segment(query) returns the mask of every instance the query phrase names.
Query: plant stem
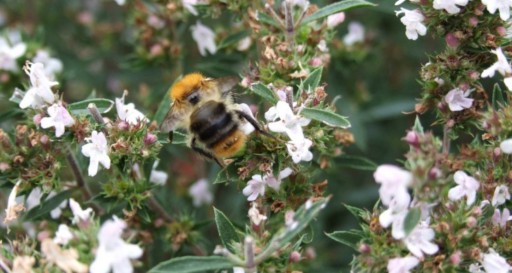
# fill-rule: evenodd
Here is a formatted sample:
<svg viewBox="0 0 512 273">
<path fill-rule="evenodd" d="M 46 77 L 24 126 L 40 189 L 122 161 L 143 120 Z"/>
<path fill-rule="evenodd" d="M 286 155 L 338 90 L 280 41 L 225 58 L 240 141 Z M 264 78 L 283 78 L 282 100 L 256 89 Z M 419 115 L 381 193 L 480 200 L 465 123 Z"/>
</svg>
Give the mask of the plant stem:
<svg viewBox="0 0 512 273">
<path fill-rule="evenodd" d="M 0 268 L 2 268 L 2 270 L 6 273 L 11 273 L 11 271 L 8 266 L 4 263 L 3 259 L 2 258 L 4 257 L 1 257 L 0 260 Z"/>
<path fill-rule="evenodd" d="M 78 187 L 81 188 L 85 199 L 90 200 L 92 199 L 92 194 L 81 172 L 75 157 L 70 149 L 68 149 L 68 152 L 66 158 L 74 175 L 77 182 Z M 104 213 L 104 209 L 91 202 L 91 205 L 95 210 L 100 215 Z"/>
<path fill-rule="evenodd" d="M 88 106 L 88 109 L 95 121 L 102 126 L 102 132 L 106 135 L 108 135 L 108 132 L 105 127 L 105 122 L 102 117 L 101 114 L 94 103 L 90 103 Z"/>
<path fill-rule="evenodd" d="M 449 126 L 445 124 L 443 129 L 443 133 L 442 150 L 443 154 L 448 154 L 450 149 L 450 140 L 449 136 L 450 128 Z"/>
<path fill-rule="evenodd" d="M 256 263 L 255 265 L 254 246 L 254 239 L 250 236 L 246 236 L 245 239 L 244 246 L 245 250 L 246 270 L 247 273 L 255 273 L 257 272 Z"/>
<path fill-rule="evenodd" d="M 167 212 L 160 204 L 152 194 L 148 199 L 148 205 L 162 218 L 167 222 L 173 222 L 173 219 Z"/>
</svg>

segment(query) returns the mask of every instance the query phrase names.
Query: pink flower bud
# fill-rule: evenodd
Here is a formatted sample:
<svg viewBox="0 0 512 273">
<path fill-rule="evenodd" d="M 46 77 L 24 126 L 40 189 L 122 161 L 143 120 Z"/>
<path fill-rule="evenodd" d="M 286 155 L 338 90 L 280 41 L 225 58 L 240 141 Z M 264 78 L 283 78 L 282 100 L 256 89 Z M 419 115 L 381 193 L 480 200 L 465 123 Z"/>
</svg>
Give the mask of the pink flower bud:
<svg viewBox="0 0 512 273">
<path fill-rule="evenodd" d="M 161 55 L 162 55 L 163 51 L 163 47 L 159 44 L 153 44 L 155 45 L 151 46 L 150 51 L 150 56 L 155 57 Z"/>
<path fill-rule="evenodd" d="M 474 27 L 476 27 L 478 24 L 478 18 L 476 17 L 473 17 L 469 18 L 469 24 Z"/>
<path fill-rule="evenodd" d="M 371 249 L 369 245 L 367 244 L 361 244 L 358 249 L 359 252 L 365 254 L 367 254 L 371 252 Z"/>
<path fill-rule="evenodd" d="M 479 207 L 475 207 L 472 212 L 472 214 L 478 217 L 479 216 L 482 214 L 482 209 Z"/>
<path fill-rule="evenodd" d="M 449 119 L 451 120 L 448 120 L 446 125 L 450 128 L 451 128 L 455 125 L 455 121 L 453 119 Z"/>
<path fill-rule="evenodd" d="M 0 75 L 0 82 L 6 82 L 10 80 L 10 75 L 7 73 L 3 73 L 1 74 Z"/>
<path fill-rule="evenodd" d="M 156 142 L 157 140 L 157 136 L 151 133 L 147 133 L 144 137 L 144 139 L 143 140 L 145 145 L 150 145 Z"/>
<path fill-rule="evenodd" d="M 452 33 L 448 33 L 445 38 L 445 40 L 448 46 L 453 47 L 458 47 L 460 43 L 458 38 Z"/>
<path fill-rule="evenodd" d="M 295 251 L 294 250 L 291 254 L 290 252 L 289 261 L 292 263 L 297 263 L 299 262 L 301 258 L 301 254 L 299 252 Z"/>
<path fill-rule="evenodd" d="M 45 230 L 46 231 L 42 231 L 37 234 L 37 240 L 42 241 L 46 239 L 51 237 L 51 235 L 49 231 Z"/>
<path fill-rule="evenodd" d="M 305 258 L 309 260 L 311 260 L 315 259 L 317 255 L 316 256 L 316 252 L 314 248 L 312 247 L 306 247 L 305 251 L 304 255 L 305 253 Z"/>
<path fill-rule="evenodd" d="M 480 76 L 480 73 L 477 71 L 470 71 L 468 74 L 469 77 L 473 80 L 478 80 Z"/>
<path fill-rule="evenodd" d="M 40 140 L 41 144 L 45 145 L 48 144 L 49 140 L 49 137 L 46 135 L 42 135 L 40 138 Z"/>
<path fill-rule="evenodd" d="M 124 121 L 120 121 L 117 125 L 118 129 L 123 130 L 128 130 L 130 126 L 128 122 Z"/>
<path fill-rule="evenodd" d="M 502 26 L 500 26 L 496 28 L 496 32 L 502 37 L 506 36 L 507 32 L 506 28 Z"/>
<path fill-rule="evenodd" d="M 317 57 L 313 58 L 310 61 L 310 65 L 314 67 L 318 67 L 322 65 L 323 64 L 321 59 Z"/>
<path fill-rule="evenodd" d="M 41 114 L 37 114 L 33 117 L 33 121 L 36 126 L 39 126 L 43 117 L 43 115 Z"/>
<path fill-rule="evenodd" d="M 472 228 L 476 226 L 477 225 L 477 221 L 475 217 L 471 216 L 467 219 L 466 223 L 469 228 Z"/>
<path fill-rule="evenodd" d="M 429 178 L 433 180 L 436 179 L 440 178 L 442 175 L 442 173 L 440 169 L 436 167 L 433 167 L 429 172 L 428 174 Z"/>
<path fill-rule="evenodd" d="M 461 255 L 462 255 L 460 251 L 457 251 L 450 256 L 450 260 L 453 265 L 458 266 L 461 261 Z"/>
<path fill-rule="evenodd" d="M 501 151 L 500 147 L 496 147 L 493 151 L 493 155 L 495 160 L 501 155 Z"/>
<path fill-rule="evenodd" d="M 419 137 L 417 133 L 418 132 L 412 131 L 408 131 L 404 139 L 408 144 L 412 146 L 417 147 L 419 146 Z"/>
</svg>

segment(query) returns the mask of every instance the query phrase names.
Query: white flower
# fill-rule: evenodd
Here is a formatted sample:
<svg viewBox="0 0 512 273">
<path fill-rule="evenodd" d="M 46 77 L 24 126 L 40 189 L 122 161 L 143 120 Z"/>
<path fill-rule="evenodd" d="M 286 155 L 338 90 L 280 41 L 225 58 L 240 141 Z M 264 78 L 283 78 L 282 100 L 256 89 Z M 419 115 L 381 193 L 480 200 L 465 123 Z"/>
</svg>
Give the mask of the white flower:
<svg viewBox="0 0 512 273">
<path fill-rule="evenodd" d="M 197 5 L 199 1 L 197 0 L 182 0 L 183 7 L 187 10 L 192 14 L 196 16 L 198 15 L 198 13 L 195 7 L 195 5 Z"/>
<path fill-rule="evenodd" d="M 476 192 L 478 189 L 480 184 L 476 179 L 471 176 L 468 176 L 465 172 L 461 171 L 457 171 L 454 175 L 454 181 L 459 185 L 449 190 L 448 196 L 450 200 L 455 201 L 460 199 L 465 196 L 467 197 L 467 205 L 469 206 L 473 204 L 475 200 L 476 196 Z"/>
<path fill-rule="evenodd" d="M 286 145 L 289 154 L 292 158 L 293 162 L 297 164 L 301 161 L 311 161 L 313 157 L 313 155 L 309 150 L 309 149 L 312 145 L 312 141 L 310 139 L 305 138 L 301 139 L 288 141 Z"/>
<path fill-rule="evenodd" d="M 406 246 L 411 253 L 420 259 L 423 258 L 423 253 L 430 255 L 434 254 L 439 250 L 438 246 L 430 241 L 434 239 L 435 233 L 433 229 L 429 228 L 425 222 L 420 222 L 403 241 Z"/>
<path fill-rule="evenodd" d="M 209 189 L 209 184 L 207 180 L 205 179 L 200 179 L 189 188 L 189 195 L 192 197 L 194 206 L 198 207 L 204 204 L 208 205 L 212 203 L 213 198 L 212 194 Z"/>
<path fill-rule="evenodd" d="M 217 48 L 215 42 L 215 33 L 208 27 L 202 24 L 199 20 L 195 25 L 191 26 L 192 34 L 192 38 L 194 39 L 198 46 L 199 51 L 202 56 L 205 56 L 207 50 L 211 54 L 216 54 Z"/>
<path fill-rule="evenodd" d="M 387 267 L 388 273 L 409 273 L 412 268 L 416 267 L 419 263 L 419 259 L 413 256 L 408 256 L 406 257 L 389 259 Z"/>
<path fill-rule="evenodd" d="M 442 9 L 446 10 L 449 14 L 455 14 L 460 12 L 460 10 L 459 6 L 466 6 L 468 2 L 468 0 L 434 0 L 433 5 L 434 9 L 440 10 Z"/>
<path fill-rule="evenodd" d="M 240 267 L 233 267 L 233 273 L 245 273 L 245 272 L 244 268 Z"/>
<path fill-rule="evenodd" d="M 505 55 L 500 47 L 499 47 L 495 50 L 491 50 L 491 53 L 495 54 L 497 57 L 497 62 L 496 62 L 488 68 L 483 71 L 481 75 L 482 78 L 491 77 L 493 77 L 496 71 L 498 71 L 501 75 L 505 76 L 511 73 L 512 73 L 512 68 L 508 61 L 507 60 Z"/>
<path fill-rule="evenodd" d="M 163 171 L 159 171 L 155 169 L 158 165 L 159 161 L 157 159 L 153 165 L 152 172 L 151 170 L 149 181 L 157 185 L 165 185 L 166 181 L 167 183 L 168 176 L 167 172 Z"/>
<path fill-rule="evenodd" d="M 495 10 L 499 10 L 500 18 L 505 21 L 509 19 L 510 17 L 510 9 L 512 6 L 512 1 L 508 0 L 482 0 L 482 3 L 487 6 L 487 10 L 492 14 L 493 14 L 497 11 Z"/>
<path fill-rule="evenodd" d="M 324 39 L 320 40 L 316 47 L 322 52 L 328 52 L 329 50 L 327 46 L 327 44 L 325 40 Z"/>
<path fill-rule="evenodd" d="M 126 2 L 126 0 L 114 0 L 119 6 L 123 6 Z"/>
<path fill-rule="evenodd" d="M 407 192 L 407 188 L 412 182 L 412 174 L 408 171 L 407 171 L 395 166 L 385 164 L 378 167 L 374 173 L 374 178 L 377 183 L 381 184 L 379 191 L 379 193 L 381 200 L 384 205 L 389 206 L 392 202 L 392 200 L 403 200 L 403 191 Z M 397 199 L 395 195 L 400 195 Z M 404 204 L 401 201 L 400 204 Z"/>
<path fill-rule="evenodd" d="M 308 8 L 309 4 L 310 4 L 308 0 L 289 0 L 291 1 L 293 6 L 298 6 L 304 10 L 306 10 Z M 284 4 L 287 1 L 283 1 L 283 6 Z"/>
<path fill-rule="evenodd" d="M 351 22 L 348 26 L 348 32 L 343 38 L 344 45 L 351 46 L 356 43 L 364 41 L 365 31 L 364 27 L 361 23 L 357 22 Z"/>
<path fill-rule="evenodd" d="M 55 79 L 55 74 L 59 73 L 61 72 L 63 68 L 63 64 L 60 60 L 56 58 L 52 58 L 49 54 L 49 52 L 45 50 L 37 50 L 36 55 L 32 60 L 33 63 L 42 63 L 44 66 L 45 73 L 48 78 L 51 79 Z"/>
<path fill-rule="evenodd" d="M 238 51 L 245 51 L 249 49 L 252 43 L 252 40 L 250 36 L 246 36 L 246 37 L 242 39 L 237 43 L 237 47 L 236 47 Z"/>
<path fill-rule="evenodd" d="M 64 246 L 68 244 L 69 242 L 73 237 L 73 235 L 70 230 L 68 226 L 64 224 L 60 224 L 53 240 L 55 244 L 60 244 Z"/>
<path fill-rule="evenodd" d="M 44 65 L 40 63 L 30 63 L 25 66 L 25 72 L 29 75 L 31 84 L 31 88 L 27 91 L 25 95 L 19 104 L 20 108 L 24 109 L 28 107 L 32 108 L 37 109 L 41 108 L 47 104 L 52 104 L 55 100 L 55 96 L 51 89 L 51 87 L 58 84 L 58 82 L 52 81 L 46 76 L 44 69 Z"/>
<path fill-rule="evenodd" d="M 72 223 L 75 224 L 81 222 L 87 222 L 91 217 L 94 212 L 93 212 L 92 208 L 88 208 L 84 210 L 81 208 L 80 204 L 73 199 L 71 199 L 73 198 L 69 199 L 69 206 L 72 211 L 73 215 L 73 218 Z"/>
<path fill-rule="evenodd" d="M 137 245 L 124 242 L 121 236 L 123 231 L 126 227 L 126 223 L 114 216 L 114 220 L 107 220 L 101 227 L 98 234 L 99 246 L 96 252 L 95 259 L 90 266 L 90 273 L 106 273 L 112 271 L 115 273 L 132 273 L 134 269 L 129 259 L 137 259 L 141 257 L 144 251 Z"/>
<path fill-rule="evenodd" d="M 501 186 L 496 187 L 492 200 L 492 205 L 494 206 L 498 206 L 504 204 L 505 202 L 511 198 L 509 191 L 508 186 L 504 185 L 499 185 Z"/>
<path fill-rule="evenodd" d="M 45 117 L 41 119 L 41 128 L 46 129 L 51 127 L 55 127 L 55 137 L 61 137 L 65 131 L 65 127 L 68 127 L 74 124 L 74 120 L 64 106 L 59 103 L 54 103 L 56 104 L 51 105 L 47 110 L 49 117 Z"/>
<path fill-rule="evenodd" d="M 10 194 L 9 194 L 6 211 L 6 215 L 3 222 L 5 224 L 7 224 L 18 218 L 18 213 L 24 210 L 25 209 L 23 205 L 24 204 L 18 203 L 16 202 L 16 198 L 19 188 L 20 183 L 21 184 L 22 180 L 18 180 L 17 182 L 12 189 Z"/>
<path fill-rule="evenodd" d="M 0 70 L 5 70 L 9 71 L 16 72 L 18 68 L 16 60 L 17 59 L 25 54 L 27 48 L 26 44 L 20 41 L 13 41 L 13 39 L 9 39 L 5 37 L 0 37 Z"/>
<path fill-rule="evenodd" d="M 103 132 L 92 131 L 92 137 L 84 139 L 89 142 L 82 147 L 81 151 L 83 155 L 90 158 L 90 164 L 89 162 L 88 172 L 89 176 L 96 176 L 100 162 L 106 169 L 110 168 L 111 161 L 108 155 L 108 150 L 107 141 L 105 136 Z"/>
<path fill-rule="evenodd" d="M 504 83 L 509 91 L 512 91 L 512 76 L 508 76 L 510 77 L 505 77 L 504 79 Z"/>
<path fill-rule="evenodd" d="M 508 154 L 512 154 L 512 138 L 510 139 L 505 140 L 500 143 L 500 148 L 502 152 Z"/>
<path fill-rule="evenodd" d="M 240 130 L 244 132 L 244 134 L 248 135 L 252 133 L 255 129 L 253 125 L 250 122 L 246 121 L 245 122 L 244 121 L 240 127 Z M 248 105 L 244 103 L 239 103 L 241 104 L 237 104 L 238 110 L 240 110 L 247 114 L 254 119 L 254 116 L 251 109 L 250 109 L 249 105 Z"/>
<path fill-rule="evenodd" d="M 485 273 L 481 268 L 481 267 L 478 263 L 474 263 L 469 266 L 468 271 L 471 273 Z"/>
<path fill-rule="evenodd" d="M 379 216 L 379 222 L 382 227 L 386 228 L 392 225 L 392 237 L 398 240 L 403 238 L 406 236 L 404 228 L 404 221 L 407 214 L 409 210 L 396 210 L 389 208 L 381 213 Z"/>
<path fill-rule="evenodd" d="M 288 167 L 279 172 L 278 178 L 275 178 L 272 174 L 268 174 L 263 177 L 263 179 L 268 186 L 276 190 L 279 190 L 282 180 L 286 178 L 293 173 L 293 170 L 290 168 Z"/>
<path fill-rule="evenodd" d="M 271 107 L 265 114 L 266 121 L 273 121 L 267 124 L 270 131 L 281 133 L 286 133 L 291 140 L 300 140 L 304 139 L 302 128 L 303 126 L 307 126 L 310 122 L 310 119 L 305 118 L 294 114 L 289 104 L 283 101 L 278 101 L 275 107 Z M 275 120 L 280 119 L 277 121 Z"/>
<path fill-rule="evenodd" d="M 406 27 L 406 35 L 408 39 L 412 40 L 416 40 L 418 37 L 418 35 L 425 36 L 427 29 L 423 22 L 425 18 L 421 12 L 417 10 L 408 10 L 401 7 L 401 11 L 396 11 L 396 16 L 403 13 L 404 15 L 400 20 Z"/>
<path fill-rule="evenodd" d="M 263 196 L 265 192 L 265 189 L 266 183 L 261 175 L 253 175 L 251 180 L 249 180 L 246 186 L 243 190 L 243 195 L 248 196 L 247 200 L 250 201 L 254 201 L 259 195 Z"/>
<path fill-rule="evenodd" d="M 510 212 L 506 207 L 501 213 L 499 209 L 494 210 L 496 211 L 495 212 L 492 217 L 492 222 L 494 225 L 498 225 L 502 228 L 505 228 L 508 221 L 512 220 L 512 217 L 510 216 Z"/>
<path fill-rule="evenodd" d="M 448 92 L 445 97 L 445 100 L 448 105 L 450 110 L 453 112 L 460 111 L 471 107 L 473 102 L 473 99 L 466 97 L 471 93 L 468 91 L 465 92 L 458 88 L 455 88 Z"/>
<path fill-rule="evenodd" d="M 289 210 L 285 212 L 285 217 L 284 215 L 285 221 L 285 225 L 288 230 L 293 230 L 298 226 L 298 222 L 294 219 L 295 213 L 294 211 L 290 210 Z"/>
<path fill-rule="evenodd" d="M 507 262 L 505 258 L 504 258 L 494 251 L 494 249 L 490 248 L 489 253 L 483 254 L 482 265 L 485 270 L 485 272 L 490 273 L 506 273 L 512 270 L 512 266 L 510 266 Z"/>
<path fill-rule="evenodd" d="M 116 98 L 115 101 L 116 109 L 119 119 L 125 121 L 130 124 L 134 125 L 140 122 L 148 122 L 148 119 L 141 112 L 136 109 L 135 110 L 135 105 L 133 103 L 125 104 L 125 97 L 127 94 L 126 90 L 121 98 Z"/>
<path fill-rule="evenodd" d="M 344 12 L 340 12 L 328 16 L 327 19 L 327 27 L 329 28 L 333 28 L 345 21 L 345 14 Z"/>
<path fill-rule="evenodd" d="M 253 202 L 251 207 L 248 212 L 248 216 L 249 216 L 251 223 L 252 223 L 256 226 L 258 226 L 262 223 L 260 222 L 267 220 L 267 216 L 263 215 L 265 214 L 260 214 L 259 210 L 257 207 L 256 202 Z"/>
</svg>

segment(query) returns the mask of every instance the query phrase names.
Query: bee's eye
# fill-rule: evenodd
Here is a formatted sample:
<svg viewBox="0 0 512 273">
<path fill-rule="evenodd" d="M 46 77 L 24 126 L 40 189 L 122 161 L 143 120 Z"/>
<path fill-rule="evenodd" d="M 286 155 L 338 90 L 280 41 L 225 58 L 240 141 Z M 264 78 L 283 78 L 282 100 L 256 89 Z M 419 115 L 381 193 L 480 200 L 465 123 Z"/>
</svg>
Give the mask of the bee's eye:
<svg viewBox="0 0 512 273">
<path fill-rule="evenodd" d="M 198 92 L 194 92 L 188 96 L 187 99 L 192 105 L 194 105 L 198 103 L 199 101 L 199 94 Z"/>
</svg>

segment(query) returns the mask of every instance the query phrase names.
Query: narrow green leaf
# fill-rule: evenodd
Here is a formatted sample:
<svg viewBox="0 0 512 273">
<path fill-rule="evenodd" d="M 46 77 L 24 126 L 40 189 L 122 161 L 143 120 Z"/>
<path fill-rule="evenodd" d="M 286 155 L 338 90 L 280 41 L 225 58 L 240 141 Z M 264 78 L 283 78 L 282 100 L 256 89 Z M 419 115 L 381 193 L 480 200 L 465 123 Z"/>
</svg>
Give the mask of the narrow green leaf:
<svg viewBox="0 0 512 273">
<path fill-rule="evenodd" d="M 266 13 L 257 11 L 257 17 L 258 21 L 262 22 L 263 23 L 271 25 L 276 27 L 280 27 L 279 23 L 277 22 L 269 15 Z"/>
<path fill-rule="evenodd" d="M 482 213 L 478 220 L 479 224 L 483 224 L 484 223 L 490 218 L 494 215 L 495 209 L 491 204 L 486 204 L 482 209 Z"/>
<path fill-rule="evenodd" d="M 421 212 L 420 208 L 415 207 L 417 208 L 412 208 L 407 214 L 404 220 L 404 230 L 407 236 L 414 228 L 415 228 L 419 221 L 421 216 Z"/>
<path fill-rule="evenodd" d="M 234 266 L 227 258 L 220 256 L 208 256 L 204 257 L 198 256 L 183 256 L 166 261 L 162 262 L 153 268 L 149 270 L 149 273 L 190 273 L 203 272 L 213 270 L 217 270 L 226 269 L 230 268 Z"/>
<path fill-rule="evenodd" d="M 314 90 L 320 83 L 321 78 L 323 69 L 324 68 L 320 67 L 311 72 L 307 78 L 306 78 L 302 84 L 302 89 L 309 93 L 310 92 L 314 91 Z"/>
<path fill-rule="evenodd" d="M 423 127 L 419 118 L 419 116 L 416 116 L 415 122 L 412 129 L 414 129 L 412 130 L 421 134 L 425 133 L 424 132 L 424 131 Z"/>
<path fill-rule="evenodd" d="M 309 224 L 319 213 L 326 205 L 330 198 L 325 198 L 320 200 L 313 203 L 307 204 L 308 207 L 306 209 L 306 203 L 296 210 L 293 218 L 296 222 L 296 226 L 293 229 L 287 228 L 282 229 L 273 236 L 270 243 L 268 243 L 266 248 L 273 247 L 282 248 L 303 231 Z M 260 257 L 256 257 L 257 261 Z M 264 253 L 265 249 L 261 252 Z"/>
<path fill-rule="evenodd" d="M 307 118 L 313 119 L 324 123 L 330 126 L 334 127 L 345 128 L 349 128 L 351 125 L 347 118 L 330 111 L 314 108 L 303 108 L 300 114 Z"/>
<path fill-rule="evenodd" d="M 228 219 L 224 213 L 214 207 L 215 220 L 220 237 L 223 244 L 231 253 L 236 253 L 236 249 L 233 248 L 233 242 L 240 242 L 236 231 L 233 225 L 229 219 Z"/>
<path fill-rule="evenodd" d="M 266 100 L 272 103 L 272 104 L 276 104 L 278 100 L 275 95 L 273 91 L 263 84 L 261 83 L 256 83 L 251 86 L 251 90 L 256 94 Z"/>
<path fill-rule="evenodd" d="M 109 112 L 112 108 L 114 104 L 114 101 L 108 99 L 100 98 L 97 98 L 93 99 L 88 99 L 81 101 L 69 104 L 68 105 L 68 110 L 69 110 L 71 114 L 78 115 L 87 115 L 90 113 L 88 109 L 88 107 L 90 103 L 94 103 L 98 109 L 100 113 L 105 113 Z"/>
<path fill-rule="evenodd" d="M 325 233 L 327 236 L 333 240 L 343 244 L 352 248 L 356 251 L 358 249 L 358 245 L 362 238 L 363 238 L 359 230 L 350 230 L 348 231 L 337 231 L 330 233 Z"/>
<path fill-rule="evenodd" d="M 344 154 L 335 159 L 336 161 L 336 165 L 340 167 L 345 167 L 358 170 L 371 171 L 375 171 L 377 167 L 376 163 L 364 157 Z"/>
<path fill-rule="evenodd" d="M 366 211 L 363 209 L 356 207 L 351 206 L 347 204 L 343 204 L 351 214 L 357 218 L 358 220 L 363 218 L 366 214 Z"/>
<path fill-rule="evenodd" d="M 494 109 L 499 109 L 504 105 L 506 105 L 506 102 L 503 96 L 503 92 L 500 87 L 499 84 L 495 84 L 493 88 L 492 99 L 492 104 Z"/>
<path fill-rule="evenodd" d="M 248 31 L 241 31 L 230 35 L 221 41 L 218 46 L 217 49 L 218 50 L 228 47 L 237 43 L 249 35 Z"/>
<path fill-rule="evenodd" d="M 307 24 L 311 22 L 328 16 L 337 13 L 348 10 L 353 8 L 369 6 L 376 6 L 375 4 L 362 0 L 345 0 L 328 5 L 321 8 L 309 16 L 304 18 L 302 24 Z"/>
<path fill-rule="evenodd" d="M 165 92 L 165 94 L 153 118 L 154 122 L 155 121 L 160 125 L 164 119 L 170 109 L 171 100 L 168 94 L 168 92 Z"/>
<path fill-rule="evenodd" d="M 43 216 L 59 206 L 64 201 L 69 199 L 73 190 L 67 190 L 59 193 L 54 196 L 53 197 L 41 202 L 40 205 L 33 208 L 28 211 L 24 216 L 24 221 L 29 221 L 37 219 Z"/>
</svg>

